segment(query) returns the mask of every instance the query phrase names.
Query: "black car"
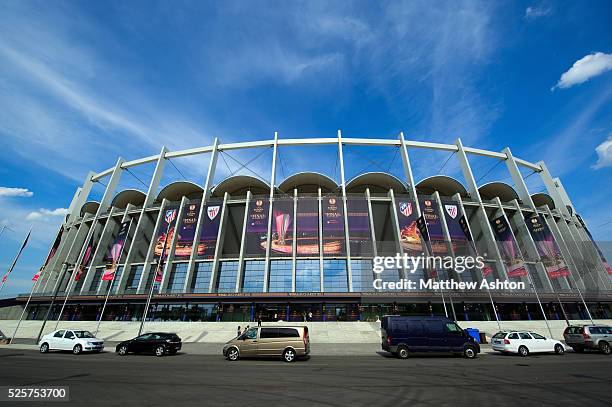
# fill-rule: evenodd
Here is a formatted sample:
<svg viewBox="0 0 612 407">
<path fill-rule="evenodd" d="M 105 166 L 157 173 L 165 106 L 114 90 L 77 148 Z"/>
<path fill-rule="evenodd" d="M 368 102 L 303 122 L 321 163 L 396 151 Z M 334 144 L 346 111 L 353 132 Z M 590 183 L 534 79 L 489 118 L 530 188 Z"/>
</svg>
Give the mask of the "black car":
<svg viewBox="0 0 612 407">
<path fill-rule="evenodd" d="M 161 333 L 149 333 L 143 334 L 135 338 L 119 343 L 116 347 L 116 353 L 122 356 L 126 355 L 129 353 L 152 353 L 159 357 L 169 354 L 170 355 L 175 355 L 182 346 L 181 338 L 173 333 Z"/>
</svg>

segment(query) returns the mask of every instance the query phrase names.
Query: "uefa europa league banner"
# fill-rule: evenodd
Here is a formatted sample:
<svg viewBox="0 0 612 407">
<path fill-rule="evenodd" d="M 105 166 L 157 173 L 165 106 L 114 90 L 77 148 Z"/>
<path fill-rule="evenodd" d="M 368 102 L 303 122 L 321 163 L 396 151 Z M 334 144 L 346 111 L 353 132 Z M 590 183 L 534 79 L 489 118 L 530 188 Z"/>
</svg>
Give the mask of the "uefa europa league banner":
<svg viewBox="0 0 612 407">
<path fill-rule="evenodd" d="M 249 206 L 245 241 L 246 245 L 245 250 L 246 256 L 255 257 L 261 257 L 265 256 L 265 249 L 267 238 L 268 215 L 269 207 L 269 202 L 268 198 L 255 198 L 250 201 Z"/>
<path fill-rule="evenodd" d="M 275 199 L 273 204 L 272 233 L 270 241 L 271 247 L 271 256 L 291 256 L 293 252 L 293 199 L 281 199 Z"/>
<path fill-rule="evenodd" d="M 123 251 L 128 234 L 131 221 L 132 220 L 121 223 L 119 231 L 112 246 L 110 247 L 109 255 L 111 263 L 106 265 L 106 267 L 102 276 L 102 281 L 110 281 L 114 279 L 115 273 Z"/>
<path fill-rule="evenodd" d="M 514 238 L 510 227 L 504 215 L 489 221 L 496 236 L 496 240 L 502 259 L 506 266 L 508 277 L 517 278 L 527 276 L 527 270 L 523 260 L 519 254 L 518 244 Z"/>
<path fill-rule="evenodd" d="M 426 222 L 427 226 L 427 230 L 429 235 L 430 247 L 433 255 L 448 255 L 443 233 L 440 216 L 437 209 L 437 203 L 432 199 L 420 197 L 419 200 L 421 205 L 422 215 Z"/>
<path fill-rule="evenodd" d="M 193 242 L 197 225 L 200 209 L 200 203 L 186 203 L 183 208 L 182 214 L 182 218 L 179 222 L 178 229 L 178 233 L 174 256 L 177 258 L 190 258 L 193 247 Z M 200 242 L 198 245 L 198 254 L 202 254 L 204 247 Z"/>
<path fill-rule="evenodd" d="M 400 232 L 400 243 L 404 253 L 411 255 L 412 254 L 419 254 L 422 250 L 422 241 L 417 224 L 417 220 L 413 205 L 408 196 L 398 196 L 396 206 L 397 204 L 398 221 Z"/>
<path fill-rule="evenodd" d="M 536 246 L 539 255 L 549 277 L 552 278 L 567 277 L 569 274 L 569 270 L 566 264 L 559 247 L 556 242 L 548 226 L 542 217 L 536 213 L 531 215 L 525 215 L 525 222 Z"/>
<path fill-rule="evenodd" d="M 154 259 L 165 258 L 168 256 L 172 239 L 175 232 L 176 220 L 178 210 L 178 206 L 174 205 L 169 205 L 164 211 L 163 218 L 159 226 L 156 236 L 154 251 Z"/>
<path fill-rule="evenodd" d="M 365 197 L 355 198 L 357 197 L 349 197 L 347 200 L 347 211 L 350 251 L 352 256 L 372 255 L 373 251 L 369 222 L 368 206 Z"/>
<path fill-rule="evenodd" d="M 322 198 L 323 250 L 323 255 L 337 255 L 345 253 L 344 221 L 343 212 L 342 198 L 337 196 L 327 196 Z"/>
<path fill-rule="evenodd" d="M 319 217 L 318 200 L 315 198 L 309 198 L 305 197 L 298 200 L 298 204 L 296 218 L 297 240 L 297 256 L 319 256 Z"/>
<path fill-rule="evenodd" d="M 580 215 L 576 214 L 576 216 L 589 238 L 596 250 L 603 264 L 608 275 L 612 275 L 612 269 L 606 259 L 598 244 L 596 243 L 586 225 Z"/>
</svg>

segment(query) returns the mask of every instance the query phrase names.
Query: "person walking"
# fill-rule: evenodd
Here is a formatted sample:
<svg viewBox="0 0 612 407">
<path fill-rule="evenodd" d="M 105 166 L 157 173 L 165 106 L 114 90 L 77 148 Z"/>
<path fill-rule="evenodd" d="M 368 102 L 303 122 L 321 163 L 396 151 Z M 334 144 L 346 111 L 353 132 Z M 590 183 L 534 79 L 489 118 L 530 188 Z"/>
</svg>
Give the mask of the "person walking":
<svg viewBox="0 0 612 407">
<path fill-rule="evenodd" d="M 258 326 L 261 326 L 262 325 L 262 321 L 261 316 L 260 314 L 257 319 Z"/>
</svg>

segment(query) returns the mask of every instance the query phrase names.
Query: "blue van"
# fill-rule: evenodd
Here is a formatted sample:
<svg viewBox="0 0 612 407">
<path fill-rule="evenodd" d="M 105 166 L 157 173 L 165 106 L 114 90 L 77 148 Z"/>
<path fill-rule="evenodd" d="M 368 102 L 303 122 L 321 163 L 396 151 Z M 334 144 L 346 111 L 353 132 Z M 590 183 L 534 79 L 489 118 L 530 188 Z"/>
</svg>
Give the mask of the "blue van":
<svg viewBox="0 0 612 407">
<path fill-rule="evenodd" d="M 382 349 L 393 354 L 402 359 L 408 358 L 411 353 L 425 352 L 448 353 L 460 354 L 469 359 L 475 358 L 480 351 L 480 345 L 453 321 L 446 317 L 408 316 L 384 316 L 381 322 Z"/>
</svg>

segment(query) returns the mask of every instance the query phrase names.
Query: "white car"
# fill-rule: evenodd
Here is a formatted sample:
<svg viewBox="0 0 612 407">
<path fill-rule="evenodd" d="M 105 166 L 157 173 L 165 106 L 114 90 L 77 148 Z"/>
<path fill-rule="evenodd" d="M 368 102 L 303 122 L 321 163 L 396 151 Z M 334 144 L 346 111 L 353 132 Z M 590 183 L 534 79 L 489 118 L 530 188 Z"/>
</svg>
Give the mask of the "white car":
<svg viewBox="0 0 612 407">
<path fill-rule="evenodd" d="M 531 353 L 548 353 L 553 352 L 562 356 L 565 351 L 564 345 L 559 341 L 545 337 L 537 333 L 522 331 L 502 331 L 495 334 L 492 338 L 491 342 L 493 350 L 505 353 L 516 353 L 522 356 L 527 356 Z"/>
<path fill-rule="evenodd" d="M 73 354 L 79 354 L 82 352 L 101 352 L 104 348 L 104 341 L 93 336 L 89 331 L 83 330 L 65 330 L 64 329 L 54 331 L 42 337 L 39 343 L 41 353 L 46 353 L 50 350 L 67 350 L 72 351 Z"/>
</svg>

